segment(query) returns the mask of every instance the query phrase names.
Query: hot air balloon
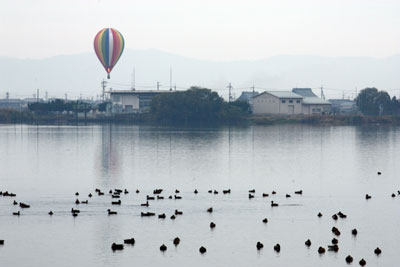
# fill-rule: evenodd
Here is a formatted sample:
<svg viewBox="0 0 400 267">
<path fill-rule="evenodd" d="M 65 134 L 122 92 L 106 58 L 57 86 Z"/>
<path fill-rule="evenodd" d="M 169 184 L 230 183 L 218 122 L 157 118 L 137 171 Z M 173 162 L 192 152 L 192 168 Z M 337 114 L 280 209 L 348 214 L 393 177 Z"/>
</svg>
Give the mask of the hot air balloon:
<svg viewBox="0 0 400 267">
<path fill-rule="evenodd" d="M 94 42 L 94 48 L 97 56 L 101 63 L 104 67 L 107 73 L 107 78 L 110 79 L 110 73 L 115 65 L 118 61 L 124 49 L 124 38 L 120 32 L 112 28 L 105 28 L 100 30 L 95 37 Z"/>
</svg>

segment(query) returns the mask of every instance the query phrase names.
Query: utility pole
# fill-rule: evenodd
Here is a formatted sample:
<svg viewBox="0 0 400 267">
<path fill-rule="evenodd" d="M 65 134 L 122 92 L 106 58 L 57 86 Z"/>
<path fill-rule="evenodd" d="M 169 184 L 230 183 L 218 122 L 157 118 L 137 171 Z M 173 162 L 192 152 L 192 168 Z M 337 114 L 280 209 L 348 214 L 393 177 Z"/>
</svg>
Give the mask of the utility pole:
<svg viewBox="0 0 400 267">
<path fill-rule="evenodd" d="M 48 92 L 46 90 L 45 95 L 45 99 L 47 102 L 48 98 Z"/>
<path fill-rule="evenodd" d="M 133 68 L 132 78 L 131 83 L 131 90 L 134 91 L 135 89 L 135 68 Z"/>
<path fill-rule="evenodd" d="M 160 86 L 160 82 L 157 82 L 157 92 L 159 90 Z"/>
<path fill-rule="evenodd" d="M 342 95 L 342 99 L 344 99 L 344 95 L 345 95 L 343 90 Z"/>
<path fill-rule="evenodd" d="M 102 100 L 105 101 L 105 91 L 107 82 L 103 79 L 101 85 L 102 83 Z"/>
<path fill-rule="evenodd" d="M 39 102 L 39 87 L 37 90 L 37 95 L 36 93 L 37 98 L 37 102 Z"/>
<path fill-rule="evenodd" d="M 229 89 L 228 103 L 229 102 L 231 102 L 232 98 L 232 90 L 233 88 L 230 82 L 227 88 Z"/>
<path fill-rule="evenodd" d="M 175 92 L 176 90 L 176 85 L 175 83 L 174 90 Z"/>
<path fill-rule="evenodd" d="M 254 83 L 252 87 L 251 86 L 252 92 L 253 97 L 255 93 L 255 88 Z"/>
<path fill-rule="evenodd" d="M 322 84 L 320 90 L 321 88 L 321 99 L 324 100 L 325 100 L 325 96 L 323 91 L 323 87 Z"/>
<path fill-rule="evenodd" d="M 66 103 L 68 99 L 67 97 L 67 93 L 65 93 L 65 99 Z"/>
<path fill-rule="evenodd" d="M 9 100 L 9 92 L 6 92 L 6 99 Z"/>
<path fill-rule="evenodd" d="M 353 99 L 357 98 L 358 93 L 357 95 L 358 92 L 357 91 L 357 86 L 355 89 L 355 98 Z"/>
<path fill-rule="evenodd" d="M 170 67 L 170 91 L 172 91 L 172 67 Z"/>
</svg>

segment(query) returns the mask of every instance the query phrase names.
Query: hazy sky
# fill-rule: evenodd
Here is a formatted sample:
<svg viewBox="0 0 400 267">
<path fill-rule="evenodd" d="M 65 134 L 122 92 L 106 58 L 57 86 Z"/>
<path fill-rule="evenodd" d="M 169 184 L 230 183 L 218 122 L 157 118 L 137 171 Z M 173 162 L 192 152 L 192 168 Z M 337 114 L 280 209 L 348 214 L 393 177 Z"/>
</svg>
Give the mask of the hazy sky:
<svg viewBox="0 0 400 267">
<path fill-rule="evenodd" d="M 277 55 L 300 54 L 308 54 L 328 56 L 363 56 L 382 57 L 400 54 L 400 0 L 245 0 L 89 0 L 0 0 L 0 34 L 2 38 L 0 48 L 0 56 L 6 56 L 24 58 L 40 58 L 63 54 L 73 54 L 92 51 L 94 35 L 103 27 L 112 27 L 118 29 L 125 37 L 126 47 L 136 49 L 156 49 L 201 59 L 223 60 L 256 59 Z"/>
</svg>

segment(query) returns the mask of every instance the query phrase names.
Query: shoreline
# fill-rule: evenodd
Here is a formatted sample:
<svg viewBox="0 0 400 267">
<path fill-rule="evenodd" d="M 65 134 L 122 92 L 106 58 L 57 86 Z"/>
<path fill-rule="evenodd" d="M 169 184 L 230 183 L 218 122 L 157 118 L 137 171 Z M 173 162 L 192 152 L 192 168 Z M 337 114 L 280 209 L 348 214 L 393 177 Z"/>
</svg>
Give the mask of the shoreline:
<svg viewBox="0 0 400 267">
<path fill-rule="evenodd" d="M 74 114 L 38 114 L 28 111 L 0 110 L 0 124 L 33 124 L 37 125 L 86 123 L 105 124 L 115 123 L 116 124 L 136 124 L 166 126 L 198 125 L 211 126 L 238 125 L 266 125 L 289 124 L 335 125 L 368 125 L 373 124 L 400 125 L 400 116 L 395 116 L 391 115 L 385 116 L 344 115 L 248 115 L 240 120 L 232 121 L 223 121 L 212 123 L 203 123 L 195 122 L 187 124 L 175 123 L 177 124 L 165 123 L 154 120 L 149 113 L 133 114 L 121 114 L 109 116 L 102 115 L 94 117 L 81 118 Z"/>
</svg>

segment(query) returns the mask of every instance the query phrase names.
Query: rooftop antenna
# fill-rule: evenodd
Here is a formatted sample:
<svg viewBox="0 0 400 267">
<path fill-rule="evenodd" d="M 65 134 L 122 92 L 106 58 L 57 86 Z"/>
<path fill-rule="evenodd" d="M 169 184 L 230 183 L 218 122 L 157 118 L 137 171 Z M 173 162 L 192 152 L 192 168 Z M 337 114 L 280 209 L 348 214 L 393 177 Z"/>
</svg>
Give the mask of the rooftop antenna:
<svg viewBox="0 0 400 267">
<path fill-rule="evenodd" d="M 6 99 L 9 100 L 9 92 L 6 92 Z"/>
<path fill-rule="evenodd" d="M 134 91 L 135 89 L 135 68 L 133 68 L 133 71 L 131 79 L 132 79 L 131 82 L 131 90 Z"/>
<path fill-rule="evenodd" d="M 255 88 L 254 83 L 252 87 L 251 87 L 253 95 L 255 94 Z"/>
</svg>

